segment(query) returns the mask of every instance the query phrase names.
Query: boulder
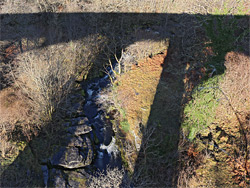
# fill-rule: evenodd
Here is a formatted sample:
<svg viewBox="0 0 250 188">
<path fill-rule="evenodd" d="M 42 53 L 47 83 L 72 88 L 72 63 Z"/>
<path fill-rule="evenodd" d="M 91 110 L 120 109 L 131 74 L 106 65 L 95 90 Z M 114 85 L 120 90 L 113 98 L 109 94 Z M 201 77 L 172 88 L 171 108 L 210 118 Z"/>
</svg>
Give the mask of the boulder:
<svg viewBox="0 0 250 188">
<path fill-rule="evenodd" d="M 96 104 L 90 101 L 86 101 L 88 102 L 84 105 L 83 109 L 86 116 L 90 119 L 94 118 L 97 114 L 98 113 L 97 109 L 98 111 L 98 108 Z"/>
<path fill-rule="evenodd" d="M 77 147 L 83 147 L 83 144 L 84 140 L 79 136 L 75 137 L 69 137 L 68 139 L 68 143 L 66 144 L 70 147 L 74 147 L 72 146 Z"/>
<path fill-rule="evenodd" d="M 67 133 L 68 132 L 73 135 L 76 135 L 77 136 L 86 134 L 92 131 L 92 130 L 91 126 L 87 125 L 82 124 L 84 125 L 79 125 L 70 127 L 67 129 Z"/>
<path fill-rule="evenodd" d="M 71 118 L 71 120 L 70 120 L 72 125 L 75 125 L 73 126 L 78 125 L 88 124 L 88 118 L 84 117 L 79 117 L 75 118 Z"/>
<path fill-rule="evenodd" d="M 86 182 L 87 180 L 86 173 L 78 172 L 74 171 L 70 171 L 67 175 L 68 175 L 68 186 L 73 188 L 77 188 L 80 187 L 78 188 L 86 187 L 85 181 Z M 82 168 L 81 170 L 83 170 Z"/>
<path fill-rule="evenodd" d="M 92 144 L 89 138 L 87 137 L 85 137 L 81 147 L 68 146 L 66 147 L 61 148 L 53 157 L 51 161 L 51 164 L 54 166 L 59 166 L 70 169 L 80 168 L 85 166 L 90 165 L 93 159 L 93 149 Z M 79 141 L 78 139 L 77 142 Z"/>
</svg>

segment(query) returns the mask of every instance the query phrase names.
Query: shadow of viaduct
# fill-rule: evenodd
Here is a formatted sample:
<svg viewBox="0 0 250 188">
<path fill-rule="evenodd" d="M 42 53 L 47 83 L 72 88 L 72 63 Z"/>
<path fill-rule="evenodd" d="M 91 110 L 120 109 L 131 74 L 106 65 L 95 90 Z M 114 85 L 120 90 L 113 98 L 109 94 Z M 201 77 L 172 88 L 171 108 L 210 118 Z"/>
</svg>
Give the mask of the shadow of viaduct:
<svg viewBox="0 0 250 188">
<path fill-rule="evenodd" d="M 218 15 L 216 16 L 210 15 L 173 14 L 163 13 L 32 13 L 28 14 L 0 14 L 1 29 L 0 34 L 0 41 L 8 41 L 7 46 L 11 42 L 19 42 L 21 51 L 25 51 L 22 47 L 22 39 L 35 41 L 43 38 L 43 43 L 37 48 L 56 44 L 79 40 L 92 35 L 97 34 L 107 37 L 109 44 L 113 43 L 120 48 L 124 48 L 138 41 L 149 40 L 161 40 L 166 38 L 170 38 L 170 45 L 167 56 L 164 63 L 161 77 L 150 113 L 148 124 L 148 128 L 155 126 L 156 117 L 161 124 L 161 128 L 152 135 L 155 139 L 159 135 L 159 131 L 162 132 L 161 137 L 164 141 L 155 149 L 165 152 L 158 155 L 162 158 L 154 158 L 154 162 L 145 158 L 152 153 L 147 153 L 142 149 L 139 153 L 139 159 L 136 163 L 135 167 L 135 171 L 140 168 L 140 165 L 146 165 L 151 166 L 142 175 L 154 177 L 153 179 L 158 177 L 159 182 L 155 182 L 152 186 L 172 187 L 176 187 L 176 165 L 178 157 L 178 146 L 183 98 L 185 91 L 185 87 L 183 82 L 184 74 L 179 74 L 173 71 L 184 70 L 188 59 L 183 59 L 181 55 L 185 52 L 184 47 L 189 47 L 193 45 L 192 43 L 182 46 L 183 40 L 188 40 L 187 36 L 196 32 L 202 32 L 192 28 L 188 31 L 188 25 L 182 26 L 182 22 L 193 24 L 194 20 L 198 17 L 202 20 L 230 19 L 232 16 Z M 5 187 L 14 186 L 18 187 L 27 186 L 44 186 L 41 179 L 38 184 L 34 184 L 35 181 L 29 177 L 36 172 L 31 172 L 24 174 L 19 174 L 20 161 L 27 161 L 24 156 L 25 151 L 20 153 L 16 160 L 9 166 L 16 167 L 16 171 L 8 170 L 12 168 L 6 168 L 1 176 L 1 187 Z M 156 38 L 151 35 L 136 36 L 130 34 L 141 30 L 149 30 L 158 33 Z M 249 16 L 233 16 L 247 24 L 245 28 L 249 28 Z M 24 183 L 15 184 L 15 177 L 22 179 L 30 179 Z M 34 174 L 34 178 L 42 179 L 42 177 Z M 137 179 L 139 184 L 143 185 L 142 180 Z M 172 66 L 172 71 L 169 72 L 168 66 Z M 249 50 L 244 49 L 246 54 L 249 55 Z M 161 157 L 166 154 L 165 160 Z M 164 93 L 165 99 L 161 97 Z M 164 150 L 167 146 L 168 150 Z M 14 176 L 6 178 L 8 176 Z"/>
</svg>

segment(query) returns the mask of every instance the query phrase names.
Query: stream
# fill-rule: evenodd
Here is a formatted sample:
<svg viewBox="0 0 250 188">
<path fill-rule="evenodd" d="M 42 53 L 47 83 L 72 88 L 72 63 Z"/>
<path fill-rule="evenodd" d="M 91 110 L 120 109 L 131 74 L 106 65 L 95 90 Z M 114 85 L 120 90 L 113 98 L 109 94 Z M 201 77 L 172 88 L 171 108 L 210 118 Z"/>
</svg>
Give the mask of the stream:
<svg viewBox="0 0 250 188">
<path fill-rule="evenodd" d="M 108 75 L 107 75 L 102 78 L 97 78 L 92 81 L 87 83 L 82 86 L 86 94 L 86 101 L 83 107 L 84 112 L 86 117 L 88 118 L 89 122 L 92 126 L 93 130 L 90 137 L 97 137 L 99 144 L 95 145 L 97 156 L 91 165 L 92 165 L 101 171 L 105 171 L 108 166 L 112 168 L 116 167 L 121 168 L 122 164 L 120 153 L 117 146 L 113 131 L 111 125 L 107 125 L 105 122 L 105 116 L 103 110 L 100 109 L 101 106 L 97 104 L 96 100 L 100 97 L 102 89 L 103 89 L 109 86 L 110 82 Z"/>
</svg>

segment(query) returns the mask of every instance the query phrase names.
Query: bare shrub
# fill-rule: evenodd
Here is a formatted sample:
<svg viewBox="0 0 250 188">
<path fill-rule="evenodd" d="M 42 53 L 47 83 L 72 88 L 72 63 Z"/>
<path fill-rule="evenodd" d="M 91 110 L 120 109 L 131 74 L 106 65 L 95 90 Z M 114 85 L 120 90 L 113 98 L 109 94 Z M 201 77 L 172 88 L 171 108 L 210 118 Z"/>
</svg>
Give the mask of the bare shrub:
<svg viewBox="0 0 250 188">
<path fill-rule="evenodd" d="M 225 66 L 227 67 L 225 77 L 221 86 L 222 92 L 223 90 L 224 97 L 221 101 L 221 106 L 218 111 L 218 116 L 223 120 L 230 124 L 230 132 L 236 134 L 238 131 L 248 133 L 249 129 L 246 123 L 248 119 L 250 108 L 250 95 L 249 97 L 250 89 L 250 67 L 249 60 L 250 60 L 248 56 L 241 53 L 235 52 L 231 52 L 226 55 L 226 61 Z M 227 116 L 223 115 L 227 114 Z"/>
<path fill-rule="evenodd" d="M 167 141 L 163 138 L 167 136 L 162 133 L 157 133 L 157 127 L 153 126 L 145 129 L 143 134 L 143 138 L 139 154 L 138 155 L 134 169 L 133 180 L 132 179 L 133 184 L 137 187 L 172 187 L 171 181 L 172 183 L 174 175 L 173 169 L 174 165 L 173 158 L 177 157 L 177 151 L 172 151 L 167 154 L 163 151 L 166 149 L 167 150 L 169 146 Z M 156 133 L 159 137 L 155 137 Z"/>
<path fill-rule="evenodd" d="M 102 44 L 105 40 L 105 38 L 100 39 L 99 35 L 91 35 L 77 42 L 71 42 L 62 44 L 52 45 L 48 47 L 28 51 L 18 55 L 14 61 L 15 63 L 12 62 L 15 66 L 11 72 L 11 74 L 14 78 L 16 86 L 21 89 L 24 94 L 28 96 L 30 104 L 33 108 L 35 113 L 39 116 L 43 114 L 46 119 L 51 119 L 52 114 L 62 103 L 72 89 L 76 80 L 81 81 L 86 78 L 91 67 L 98 65 L 93 64 L 97 55 L 101 49 Z"/>
<path fill-rule="evenodd" d="M 226 61 L 225 65 L 227 69 L 226 71 L 226 75 L 222 86 L 223 91 L 225 92 L 228 98 L 229 98 L 232 105 L 239 112 L 245 112 L 245 113 L 249 112 L 250 108 L 250 95 L 249 97 L 250 89 L 250 62 L 249 64 L 250 59 L 249 57 L 243 54 L 235 52 L 231 52 L 226 55 Z"/>
<path fill-rule="evenodd" d="M 91 35 L 80 41 L 54 45 L 44 48 L 37 48 L 39 45 L 34 42 L 36 41 L 23 40 L 23 45 L 24 53 L 18 52 L 6 65 L 9 69 L 8 73 L 5 76 L 13 81 L 10 83 L 14 86 L 0 90 L 0 155 L 4 158 L 14 153 L 10 151 L 18 150 L 17 143 L 25 138 L 27 142 L 32 139 L 32 135 L 36 135 L 41 127 L 48 120 L 52 120 L 52 112 L 60 112 L 53 114 L 53 118 L 61 115 L 64 109 L 61 108 L 67 108 L 64 100 L 76 85 L 75 81 L 81 81 L 85 79 L 95 59 L 96 54 L 99 53 L 100 47 L 99 43 L 103 42 L 103 40 L 98 39 L 98 35 Z M 17 142 L 13 142 L 13 136 L 16 138 L 14 138 Z"/>
<path fill-rule="evenodd" d="M 18 65 L 16 72 L 17 78 L 16 83 L 21 89 L 31 100 L 31 104 L 34 108 L 36 112 L 44 114 L 46 118 L 51 118 L 51 115 L 54 111 L 67 95 L 70 91 L 72 87 L 76 75 L 76 65 L 79 60 L 77 56 L 77 51 L 70 45 L 63 45 L 51 46 L 47 49 L 41 50 L 36 50 L 28 52 L 21 54 L 17 57 Z"/>
<path fill-rule="evenodd" d="M 125 187 L 129 187 L 129 182 L 128 177 L 124 170 L 124 169 L 119 170 L 118 168 L 111 169 L 113 168 L 109 167 L 108 167 L 105 174 L 105 172 L 99 172 L 94 175 L 91 175 L 88 180 L 87 185 L 92 188 L 105 188 L 109 187 L 110 188 Z"/>
</svg>

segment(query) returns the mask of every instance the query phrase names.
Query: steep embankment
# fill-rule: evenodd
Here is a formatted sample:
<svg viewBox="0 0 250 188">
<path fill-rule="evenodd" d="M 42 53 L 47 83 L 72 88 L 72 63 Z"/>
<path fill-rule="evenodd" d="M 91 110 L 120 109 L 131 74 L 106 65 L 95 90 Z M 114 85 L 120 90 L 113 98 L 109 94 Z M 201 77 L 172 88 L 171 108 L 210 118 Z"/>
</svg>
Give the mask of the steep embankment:
<svg viewBox="0 0 250 188">
<path fill-rule="evenodd" d="M 175 168 L 178 151 L 179 128 L 181 107 L 184 89 L 183 79 L 185 71 L 185 65 L 178 56 L 177 43 L 168 49 L 168 44 L 160 51 L 149 57 L 137 61 L 137 64 L 132 66 L 130 70 L 118 77 L 110 94 L 113 98 L 113 107 L 110 112 L 110 118 L 113 125 L 124 162 L 131 173 L 132 177 L 132 184 L 136 186 L 171 186 L 175 177 Z M 115 110 L 119 112 L 114 115 Z"/>
</svg>

